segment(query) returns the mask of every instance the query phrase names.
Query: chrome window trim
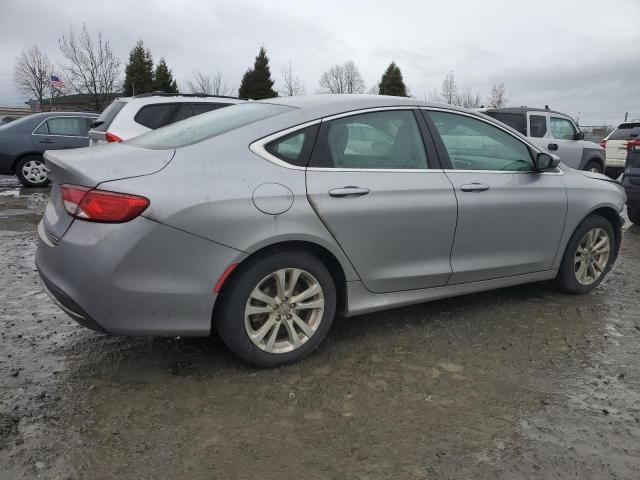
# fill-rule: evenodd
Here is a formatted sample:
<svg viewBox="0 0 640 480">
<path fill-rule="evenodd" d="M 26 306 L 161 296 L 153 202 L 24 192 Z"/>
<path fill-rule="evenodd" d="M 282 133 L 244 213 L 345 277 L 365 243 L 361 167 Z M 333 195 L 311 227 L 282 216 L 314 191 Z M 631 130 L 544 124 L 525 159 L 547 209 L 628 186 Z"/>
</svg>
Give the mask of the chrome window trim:
<svg viewBox="0 0 640 480">
<path fill-rule="evenodd" d="M 319 167 L 308 167 L 307 170 L 311 171 L 334 172 L 368 172 L 375 173 L 379 172 L 384 173 L 442 173 L 446 172 L 442 169 L 395 169 L 353 168 L 341 168 Z"/>
<path fill-rule="evenodd" d="M 321 123 L 321 119 L 317 119 L 312 121 L 297 125 L 262 138 L 253 142 L 249 145 L 249 149 L 258 156 L 278 166 L 294 170 L 306 170 L 307 168 L 291 164 L 273 155 L 266 150 L 266 144 L 270 143 L 278 139 L 313 125 Z"/>
<path fill-rule="evenodd" d="M 539 172 L 534 170 L 528 171 L 520 171 L 498 170 L 482 170 L 478 169 L 474 170 L 462 169 L 444 169 L 443 171 L 446 173 L 479 173 L 502 174 L 524 174 L 547 175 L 565 175 L 564 171 L 558 166 L 554 171 L 545 171 Z"/>
<path fill-rule="evenodd" d="M 85 119 L 89 118 L 94 120 L 98 118 L 98 116 L 88 116 L 74 115 L 72 116 L 53 116 L 46 118 L 41 122 L 37 126 L 31 133 L 30 135 L 47 136 L 70 138 L 89 138 L 89 135 L 85 136 L 68 135 L 52 134 L 43 134 L 35 133 L 40 127 L 44 123 L 51 119 L 66 118 L 80 118 Z"/>
<path fill-rule="evenodd" d="M 344 112 L 339 114 L 335 114 L 327 117 L 323 117 L 321 120 L 323 123 L 329 121 L 350 116 L 353 116 L 368 113 L 372 113 L 380 111 L 407 110 L 416 110 L 420 107 L 417 105 L 412 106 L 400 106 L 378 107 L 374 107 L 363 109 L 356 110 L 348 112 Z"/>
</svg>

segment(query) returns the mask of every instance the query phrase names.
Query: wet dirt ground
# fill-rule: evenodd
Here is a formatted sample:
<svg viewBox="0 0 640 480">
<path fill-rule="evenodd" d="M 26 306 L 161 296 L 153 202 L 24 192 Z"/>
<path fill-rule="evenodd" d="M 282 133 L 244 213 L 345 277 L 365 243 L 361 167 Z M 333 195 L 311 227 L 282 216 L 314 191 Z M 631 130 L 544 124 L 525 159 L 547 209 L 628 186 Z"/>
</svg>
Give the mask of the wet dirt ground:
<svg viewBox="0 0 640 480">
<path fill-rule="evenodd" d="M 362 479 L 639 479 L 640 470 L 640 228 L 626 225 L 621 255 L 612 274 L 594 293 L 579 297 L 563 295 L 544 282 L 337 321 L 321 349 L 297 365 L 275 370 L 256 370 L 241 365 L 217 339 L 174 339 L 122 338 L 94 333 L 71 322 L 42 292 L 35 269 L 36 226 L 46 202 L 48 190 L 21 190 L 13 179 L 0 179 L 0 479 Z"/>
</svg>

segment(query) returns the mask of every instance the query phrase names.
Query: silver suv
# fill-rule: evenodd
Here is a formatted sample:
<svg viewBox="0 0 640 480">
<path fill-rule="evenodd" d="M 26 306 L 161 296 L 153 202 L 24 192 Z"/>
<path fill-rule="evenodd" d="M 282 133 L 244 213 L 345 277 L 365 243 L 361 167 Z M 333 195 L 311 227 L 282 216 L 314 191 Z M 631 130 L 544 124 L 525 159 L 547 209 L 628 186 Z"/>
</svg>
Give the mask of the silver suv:
<svg viewBox="0 0 640 480">
<path fill-rule="evenodd" d="M 132 138 L 163 126 L 223 107 L 246 101 L 233 97 L 199 94 L 171 94 L 160 92 L 153 92 L 132 97 L 117 98 L 105 109 L 97 120 L 92 125 L 89 134 L 91 146 L 108 143 L 119 142 Z"/>
<path fill-rule="evenodd" d="M 517 107 L 519 108 L 492 108 L 479 110 L 513 128 L 525 136 L 537 146 L 559 156 L 563 163 L 575 169 L 603 173 L 605 169 L 606 157 L 604 149 L 598 144 L 584 140 L 584 135 L 572 118 L 562 113 L 545 108 Z"/>
</svg>

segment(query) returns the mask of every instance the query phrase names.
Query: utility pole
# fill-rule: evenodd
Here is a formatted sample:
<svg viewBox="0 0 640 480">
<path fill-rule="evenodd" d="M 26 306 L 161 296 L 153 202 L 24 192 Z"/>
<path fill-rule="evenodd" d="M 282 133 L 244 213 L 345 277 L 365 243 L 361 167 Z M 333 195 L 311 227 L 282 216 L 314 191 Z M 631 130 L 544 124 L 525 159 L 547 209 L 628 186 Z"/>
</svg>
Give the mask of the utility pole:
<svg viewBox="0 0 640 480">
<path fill-rule="evenodd" d="M 626 123 L 628 119 L 628 112 L 625 112 L 625 116 L 624 121 Z"/>
</svg>

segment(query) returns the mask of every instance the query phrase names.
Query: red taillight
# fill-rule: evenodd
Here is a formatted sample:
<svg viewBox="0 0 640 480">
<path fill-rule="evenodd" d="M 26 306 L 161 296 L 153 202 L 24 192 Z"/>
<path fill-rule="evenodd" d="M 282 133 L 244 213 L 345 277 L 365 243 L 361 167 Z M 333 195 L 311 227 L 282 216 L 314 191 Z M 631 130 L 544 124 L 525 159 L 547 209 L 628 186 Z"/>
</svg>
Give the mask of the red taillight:
<svg viewBox="0 0 640 480">
<path fill-rule="evenodd" d="M 149 200 L 145 197 L 101 190 L 92 189 L 85 187 L 65 184 L 61 186 L 62 199 L 65 210 L 71 215 L 78 219 L 95 222 L 110 223 L 120 223 L 127 222 L 139 216 L 149 206 Z"/>
<path fill-rule="evenodd" d="M 607 140 L 603 140 L 600 142 L 600 146 L 604 149 L 606 149 Z"/>
<path fill-rule="evenodd" d="M 630 152 L 636 147 L 640 148 L 640 140 L 629 140 L 626 147 L 627 148 L 627 152 Z"/>
<path fill-rule="evenodd" d="M 105 140 L 109 143 L 118 143 L 123 141 L 121 138 L 109 132 L 108 131 L 105 135 Z"/>
</svg>

